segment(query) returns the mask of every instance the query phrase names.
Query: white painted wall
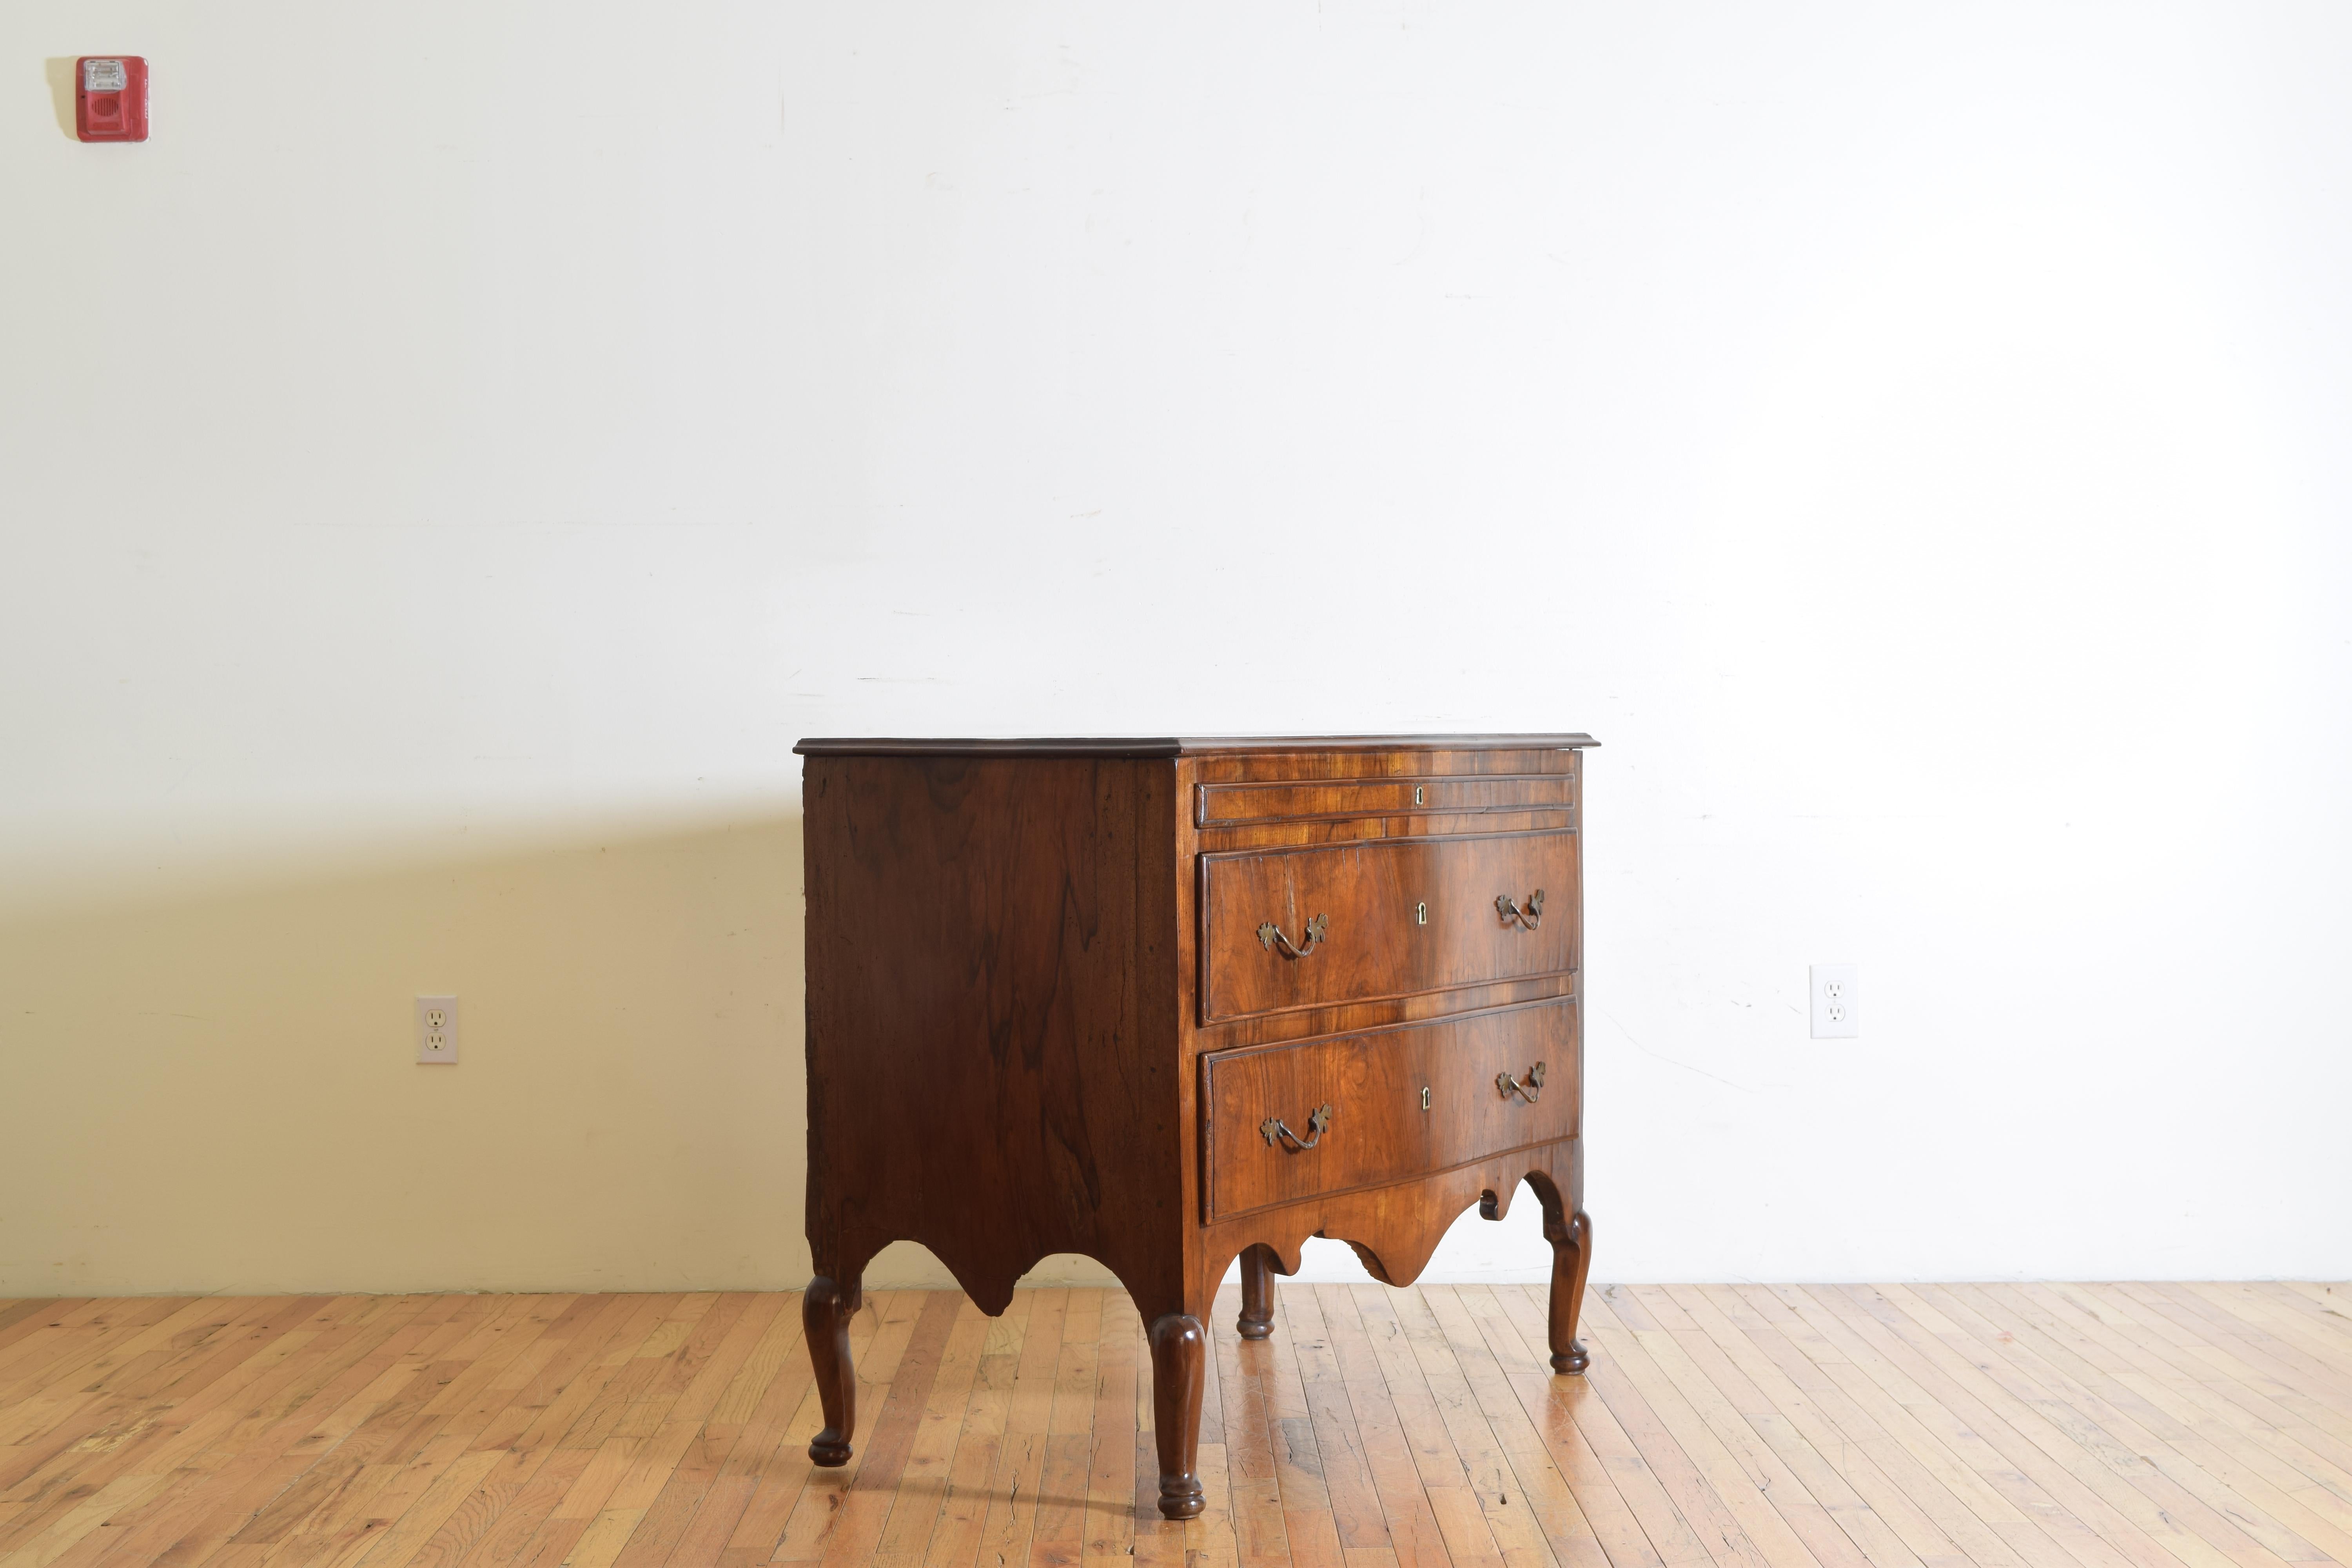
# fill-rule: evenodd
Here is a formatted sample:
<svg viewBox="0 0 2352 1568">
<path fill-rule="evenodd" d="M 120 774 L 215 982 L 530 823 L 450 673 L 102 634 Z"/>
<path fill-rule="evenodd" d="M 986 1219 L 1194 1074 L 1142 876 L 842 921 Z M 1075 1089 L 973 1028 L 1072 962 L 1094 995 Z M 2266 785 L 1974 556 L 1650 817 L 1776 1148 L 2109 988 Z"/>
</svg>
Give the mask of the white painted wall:
<svg viewBox="0 0 2352 1568">
<path fill-rule="evenodd" d="M 2352 468 L 2352 13 L 2322 5 L 1848 5 L 814 4 L 21 0 L 0 11 L 0 1290 L 780 1284 L 800 1278 L 796 738 L 805 734 L 1591 729 L 1591 1188 L 1601 1277 L 1615 1279 L 2352 1275 L 2352 1031 L 2345 1024 Z M 60 58 L 114 48 L 152 59 L 154 141 L 85 148 L 60 131 Z M 1441 1278 L 1541 1269 L 1528 1206 L 1448 1240 Z M 1806 964 L 1861 963 L 1864 1038 L 1806 1039 Z M 465 996 L 466 1065 L 408 1064 L 409 995 Z"/>
</svg>

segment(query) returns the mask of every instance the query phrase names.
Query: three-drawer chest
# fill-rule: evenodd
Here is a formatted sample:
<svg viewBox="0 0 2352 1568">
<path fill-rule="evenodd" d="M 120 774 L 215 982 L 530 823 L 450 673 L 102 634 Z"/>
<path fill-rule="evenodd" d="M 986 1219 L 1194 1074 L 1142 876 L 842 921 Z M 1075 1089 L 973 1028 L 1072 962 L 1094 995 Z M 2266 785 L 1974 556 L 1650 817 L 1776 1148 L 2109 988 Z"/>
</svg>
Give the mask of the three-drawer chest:
<svg viewBox="0 0 2352 1568">
<path fill-rule="evenodd" d="M 846 1462 L 856 1417 L 848 1330 L 865 1266 L 888 1242 L 909 1238 L 930 1248 L 984 1312 L 1002 1313 L 1019 1277 L 1048 1254 L 1098 1259 L 1131 1294 L 1149 1333 L 1161 1513 L 1187 1519 L 1203 1506 L 1195 1458 L 1211 1302 L 1229 1266 L 1241 1262 L 1243 1338 L 1271 1331 L 1274 1275 L 1295 1272 L 1307 1237 L 1346 1240 L 1377 1279 L 1411 1284 L 1454 1218 L 1473 1205 L 1498 1219 L 1521 1181 L 1532 1189 L 1553 1254 L 1549 1342 L 1555 1372 L 1584 1370 L 1575 1326 L 1591 1247 L 1582 1193 L 1580 753 L 1590 736 L 1565 734 L 1244 740 L 804 741 L 810 1238 L 815 1271 L 803 1310 L 826 1425 L 809 1450 L 819 1465 Z"/>
</svg>

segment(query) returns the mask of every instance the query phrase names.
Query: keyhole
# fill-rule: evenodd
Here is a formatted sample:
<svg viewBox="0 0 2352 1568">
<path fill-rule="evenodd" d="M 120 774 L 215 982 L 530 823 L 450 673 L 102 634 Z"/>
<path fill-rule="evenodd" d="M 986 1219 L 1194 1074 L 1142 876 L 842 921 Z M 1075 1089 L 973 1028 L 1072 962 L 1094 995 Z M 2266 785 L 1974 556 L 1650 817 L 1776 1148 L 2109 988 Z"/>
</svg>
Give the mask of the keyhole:
<svg viewBox="0 0 2352 1568">
<path fill-rule="evenodd" d="M 1424 803 L 1423 786 L 1416 785 L 1413 791 L 1413 804 L 1418 806 Z"/>
<path fill-rule="evenodd" d="M 1416 924 L 1424 926 L 1427 924 L 1427 909 L 1425 901 L 1416 903 Z"/>
<path fill-rule="evenodd" d="M 1431 1091 L 1429 1088 L 1424 1086 L 1421 1092 L 1421 1108 L 1425 1113 L 1431 1110 Z"/>
</svg>

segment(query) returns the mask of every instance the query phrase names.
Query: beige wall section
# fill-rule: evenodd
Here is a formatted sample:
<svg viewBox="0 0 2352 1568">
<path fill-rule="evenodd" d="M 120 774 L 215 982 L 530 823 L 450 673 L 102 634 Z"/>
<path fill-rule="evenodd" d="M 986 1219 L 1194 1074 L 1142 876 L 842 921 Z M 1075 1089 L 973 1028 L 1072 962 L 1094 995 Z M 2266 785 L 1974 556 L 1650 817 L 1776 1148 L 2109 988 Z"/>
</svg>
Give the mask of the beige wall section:
<svg viewBox="0 0 2352 1568">
<path fill-rule="evenodd" d="M 799 836 L 797 819 L 781 818 L 656 836 L 607 837 L 86 909 L 0 927 L 0 1044 L 12 1068 L 0 1114 L 0 1292 L 5 1294 L 204 1290 L 636 1289 L 798 1285 L 808 1272 L 800 1217 L 804 1089 L 798 1054 Z M 461 1062 L 451 1068 L 415 1064 L 410 997 L 421 992 L 459 995 Z"/>
<path fill-rule="evenodd" d="M 466 1289 L 653 1289 L 796 1287 L 805 1280 L 799 819 L 780 816 L 667 833 L 622 834 L 467 857 L 420 850 L 416 862 L 116 901 L 0 920 L 0 1296 L 129 1292 Z M 459 994 L 462 1060 L 453 1068 L 415 1065 L 410 997 L 423 991 Z M 945 1272 L 919 1247 L 877 1261 L 875 1284 L 946 1284 Z M 1052 1277 L 1094 1277 L 1082 1259 Z"/>
</svg>

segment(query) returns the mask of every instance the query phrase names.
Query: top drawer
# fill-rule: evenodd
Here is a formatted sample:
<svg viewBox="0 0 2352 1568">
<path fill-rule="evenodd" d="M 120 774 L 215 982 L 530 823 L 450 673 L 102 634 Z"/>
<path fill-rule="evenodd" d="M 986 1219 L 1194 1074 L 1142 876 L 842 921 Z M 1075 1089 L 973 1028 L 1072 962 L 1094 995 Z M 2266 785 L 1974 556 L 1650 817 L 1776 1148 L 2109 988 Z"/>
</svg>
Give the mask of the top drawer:
<svg viewBox="0 0 2352 1568">
<path fill-rule="evenodd" d="M 1580 842 L 1571 830 L 1370 842 L 1351 845 L 1211 854 L 1201 857 L 1202 1012 L 1205 1023 L 1314 1006 L 1389 998 L 1574 971 Z"/>
<path fill-rule="evenodd" d="M 1418 813 L 1438 814 L 1567 809 L 1573 805 L 1574 778 L 1563 773 L 1523 775 L 1463 776 L 1276 783 L 1204 784 L 1198 786 L 1195 824 L 1209 826 L 1274 821 Z"/>
</svg>

